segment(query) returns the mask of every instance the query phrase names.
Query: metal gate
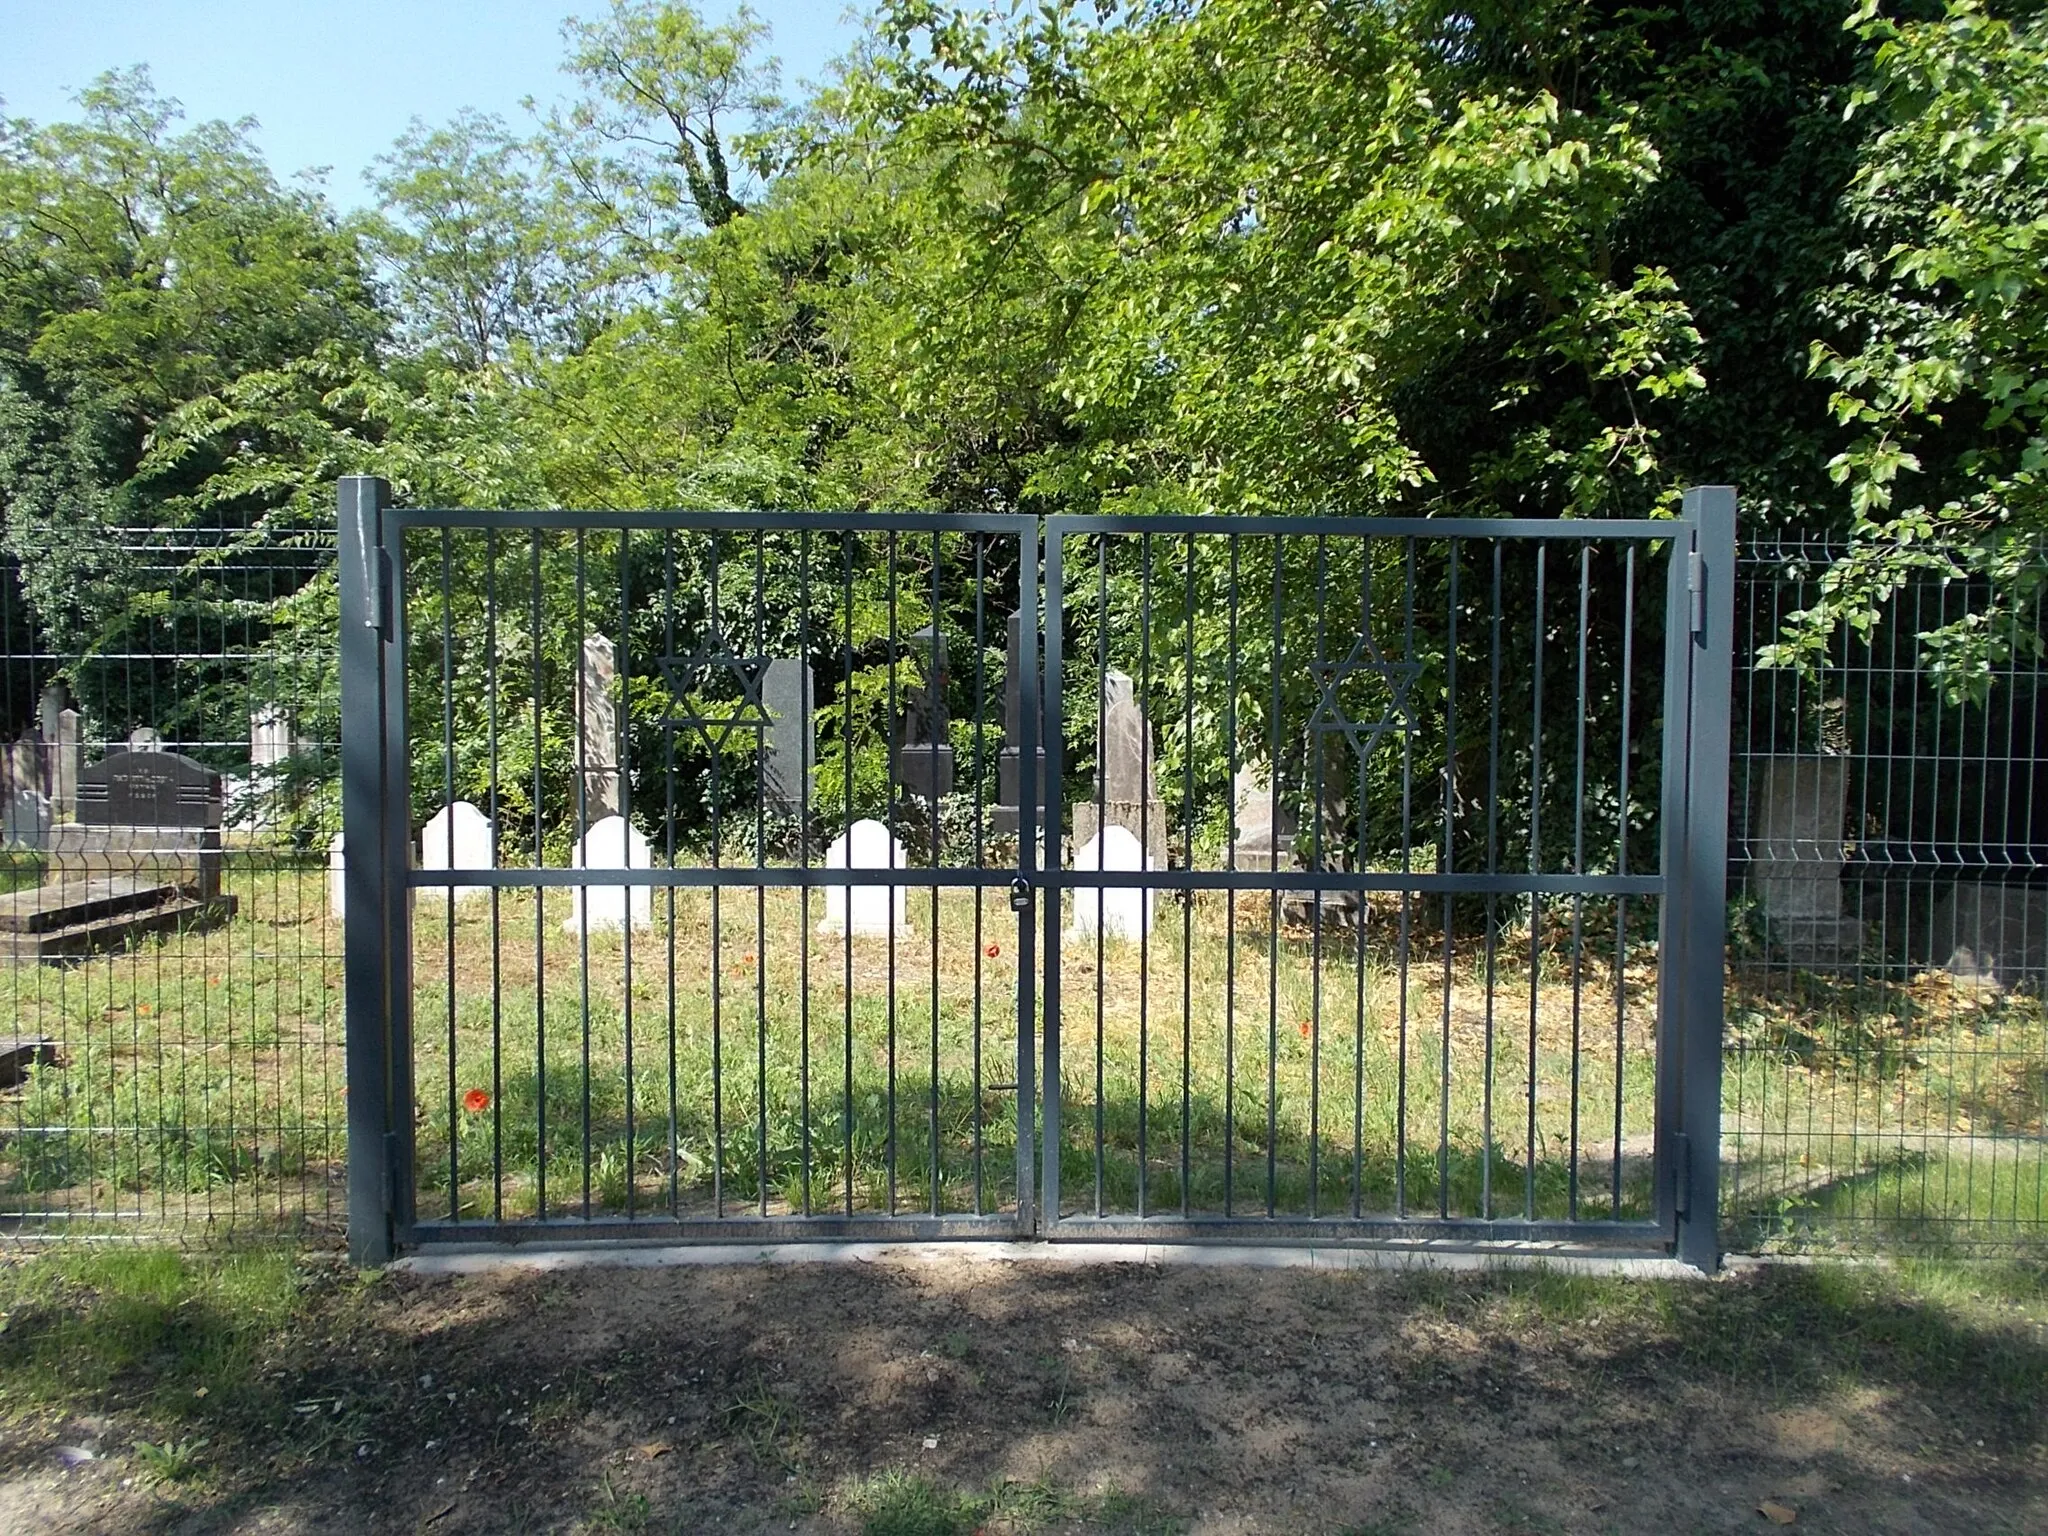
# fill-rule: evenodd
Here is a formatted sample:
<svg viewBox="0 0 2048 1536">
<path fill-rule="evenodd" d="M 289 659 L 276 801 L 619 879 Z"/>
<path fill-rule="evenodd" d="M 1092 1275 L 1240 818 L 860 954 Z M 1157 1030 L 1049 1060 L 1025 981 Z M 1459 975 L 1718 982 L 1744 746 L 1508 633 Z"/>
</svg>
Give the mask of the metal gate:
<svg viewBox="0 0 2048 1536">
<path fill-rule="evenodd" d="M 382 481 L 351 479 L 341 499 L 351 1250 L 363 1262 L 440 1241 L 1022 1236 L 1264 1241 L 1537 1240 L 1662 1247 L 1714 1263 L 1733 493 L 1692 491 L 1679 522 L 455 512 L 392 508 Z"/>
</svg>

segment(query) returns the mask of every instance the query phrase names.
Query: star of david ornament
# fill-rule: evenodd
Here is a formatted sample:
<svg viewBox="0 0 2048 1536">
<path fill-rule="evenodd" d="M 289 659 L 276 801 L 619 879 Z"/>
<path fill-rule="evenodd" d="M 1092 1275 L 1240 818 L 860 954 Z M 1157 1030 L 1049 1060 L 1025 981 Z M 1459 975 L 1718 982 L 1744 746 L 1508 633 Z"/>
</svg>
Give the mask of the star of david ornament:
<svg viewBox="0 0 2048 1536">
<path fill-rule="evenodd" d="M 1308 730 L 1318 736 L 1341 735 L 1363 761 L 1387 732 L 1406 733 L 1414 728 L 1407 696 L 1421 672 L 1420 663 L 1387 661 L 1380 653 L 1368 633 L 1361 635 L 1344 659 L 1312 662 L 1309 669 L 1319 688 L 1318 701 L 1308 723 Z M 1366 722 L 1350 719 L 1338 701 L 1339 690 L 1347 679 L 1358 674 L 1377 676 L 1386 684 L 1389 696 L 1386 708 L 1377 720 Z"/>
<path fill-rule="evenodd" d="M 730 703 L 730 712 L 672 714 L 662 721 L 664 728 L 695 730 L 713 751 L 718 753 L 735 732 L 763 732 L 771 722 L 762 697 L 763 678 L 769 658 L 738 654 L 718 631 L 712 630 L 691 654 L 662 657 L 657 662 L 673 698 L 682 701 L 701 691 L 705 681 L 715 682 L 722 673 L 738 683 L 739 696 L 736 700 L 706 701 L 707 706 Z"/>
</svg>

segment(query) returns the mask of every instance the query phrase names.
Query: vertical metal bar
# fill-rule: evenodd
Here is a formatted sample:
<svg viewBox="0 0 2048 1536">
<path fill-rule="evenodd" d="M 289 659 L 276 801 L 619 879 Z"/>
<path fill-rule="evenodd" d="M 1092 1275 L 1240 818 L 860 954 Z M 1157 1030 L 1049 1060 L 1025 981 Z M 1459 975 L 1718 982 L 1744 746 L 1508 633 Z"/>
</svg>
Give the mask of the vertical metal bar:
<svg viewBox="0 0 2048 1536">
<path fill-rule="evenodd" d="M 1719 1264 L 1718 1193 L 1726 908 L 1727 841 L 1736 511 L 1735 489 L 1716 485 L 1687 491 L 1684 509 L 1697 530 L 1700 631 L 1687 638 L 1690 663 L 1684 839 L 1680 874 L 1688 935 L 1683 955 L 1681 1114 L 1683 1164 L 1678 1170 L 1687 1190 L 1677 1234 L 1678 1256 L 1703 1271 L 1713 1272 Z"/>
<path fill-rule="evenodd" d="M 405 910 L 407 850 L 402 843 L 393 859 L 391 752 L 383 737 L 391 715 L 386 694 L 397 691 L 402 718 L 403 672 L 390 676 L 390 632 L 395 626 L 383 514 L 390 501 L 390 488 L 381 478 L 350 476 L 339 483 L 340 637 L 344 839 L 346 892 L 345 911 L 346 1036 L 350 1258 L 355 1264 L 382 1264 L 393 1258 L 397 1241 L 394 1142 L 410 1133 L 410 1121 L 397 1119 L 396 1077 L 411 1074 L 411 1060 L 403 1056 L 393 1008 L 402 1008 L 410 986 L 397 977 L 407 955 L 388 909 Z M 404 817 L 409 844 L 409 811 Z"/>
<path fill-rule="evenodd" d="M 459 1154 L 461 1133 L 457 1076 L 458 1039 L 457 1034 L 456 916 L 457 901 L 468 894 L 452 886 L 445 890 L 444 913 L 447 1060 L 446 1064 L 446 1125 L 449 1181 L 449 1221 L 459 1220 Z M 441 669 L 443 745 L 443 806 L 451 808 L 455 802 L 454 687 L 452 529 L 444 526 L 440 531 L 440 559 Z M 445 867 L 455 868 L 453 817 L 446 826 Z"/>
<path fill-rule="evenodd" d="M 1099 855 L 1105 845 L 1101 835 L 1106 821 L 1106 786 L 1104 742 L 1106 718 L 1107 638 L 1109 626 L 1107 564 L 1108 534 L 1096 535 L 1095 665 L 1094 670 L 1095 705 L 1094 752 L 1097 877 L 1086 896 L 1077 894 L 1077 903 L 1085 901 L 1096 906 L 1094 957 L 1094 1114 L 1093 1137 L 1094 1215 L 1105 1215 L 1106 1106 L 1105 1075 L 1106 1028 L 1105 975 L 1106 935 L 1104 917 L 1106 895 L 1099 878 L 1104 862 Z"/>
<path fill-rule="evenodd" d="M 1620 737 L 1617 800 L 1616 873 L 1625 876 L 1630 872 L 1628 853 L 1632 743 L 1632 716 L 1636 571 L 1637 547 L 1632 542 L 1626 549 L 1622 638 Z M 1614 1098 L 1610 1172 L 1611 1186 L 1610 1216 L 1620 1220 L 1622 1197 L 1623 1106 L 1625 1089 L 1627 897 L 1616 898 Z"/>
<path fill-rule="evenodd" d="M 536 529 L 532 536 L 529 573 L 531 696 L 533 735 L 533 777 L 532 790 L 533 834 L 532 857 L 536 869 L 544 865 L 543 776 L 544 765 L 542 585 L 542 533 Z M 548 1167 L 545 924 L 545 888 L 534 889 L 534 976 L 536 1060 L 536 1220 L 546 1220 L 548 1212 L 547 1183 Z"/>
<path fill-rule="evenodd" d="M 1223 1206 L 1226 1219 L 1234 1214 L 1235 1070 L 1237 935 L 1235 921 L 1237 892 L 1234 886 L 1225 895 L 1225 978 L 1223 1180 Z M 1236 778 L 1239 770 L 1237 701 L 1239 648 L 1238 642 L 1240 559 L 1240 535 L 1234 531 L 1228 533 L 1228 605 L 1225 671 L 1225 716 L 1226 764 L 1230 773 L 1231 809 L 1226 867 L 1235 874 L 1237 868 Z"/>
<path fill-rule="evenodd" d="M 1544 623 L 1548 546 L 1538 543 L 1535 554 L 1534 606 L 1532 620 L 1532 680 L 1529 866 L 1531 875 L 1542 871 L 1541 818 L 1543 791 L 1542 750 L 1543 741 Z M 1538 1091 L 1541 898 L 1532 891 L 1529 900 L 1529 1003 L 1525 1069 L 1525 1144 L 1524 1217 L 1535 1220 L 1538 1149 Z"/>
<path fill-rule="evenodd" d="M 1445 720 L 1440 870 L 1447 874 L 1454 872 L 1455 771 L 1457 758 L 1457 724 L 1456 707 L 1460 541 L 1452 538 L 1448 548 L 1448 582 L 1445 657 Z M 1437 1163 L 1438 1215 L 1449 1216 L 1451 1061 L 1453 966 L 1454 898 L 1446 892 L 1442 912 L 1442 1010 L 1440 1023 L 1439 1102 L 1439 1139 Z"/>
<path fill-rule="evenodd" d="M 1036 770 L 1043 722 L 1058 715 L 1047 716 L 1040 669 L 1039 566 L 1042 549 L 1056 548 L 1057 535 L 1048 525 L 1042 546 L 1037 530 L 1017 533 L 1018 556 L 1024 668 L 1020 696 L 1023 726 L 1018 809 L 1020 874 L 1028 892 L 1038 888 L 1042 827 L 1055 829 L 1044 840 L 1054 850 L 1053 865 L 1058 866 L 1057 813 L 1045 813 L 1041 800 L 1041 777 Z M 1035 1060 L 1039 1042 L 1034 1038 L 1038 912 L 1028 904 L 1016 914 L 1017 975 L 1016 1070 L 1016 1225 L 1020 1234 L 1032 1234 L 1058 1215 L 1056 1160 L 1048 1156 L 1050 1202 L 1039 1208 L 1034 1190 Z M 1044 1041 L 1048 1103 L 1056 1113 L 1057 948 L 1053 948 L 1046 986 Z M 1056 927 L 1060 906 L 1056 887 L 1043 898 L 1051 925 Z M 1056 607 L 1043 625 L 1047 635 L 1057 629 Z M 1057 726 L 1045 729 L 1043 734 L 1058 737 Z"/>
<path fill-rule="evenodd" d="M 1591 543 L 1580 545 L 1576 722 L 1574 756 L 1573 875 L 1584 876 L 1588 675 L 1588 633 L 1591 609 Z M 1568 1220 L 1579 1220 L 1579 1186 L 1582 1072 L 1583 938 L 1584 898 L 1575 892 L 1572 901 L 1572 989 L 1568 1183 L 1567 1206 Z"/>
<path fill-rule="evenodd" d="M 1045 524 L 1044 695 L 1037 708 L 1027 699 L 1025 774 L 1030 778 L 1039 723 L 1043 721 L 1044 777 L 1044 849 L 1042 933 L 1044 950 L 1040 1117 L 1040 1197 L 1038 1230 L 1047 1231 L 1061 1218 L 1060 1164 L 1062 1095 L 1061 1060 L 1061 964 L 1060 935 L 1063 901 L 1063 860 L 1057 855 L 1064 821 L 1064 775 L 1063 684 L 1064 541 L 1061 520 L 1053 516 Z M 1024 859 L 1038 859 L 1037 827 L 1026 821 L 1019 832 Z M 1020 812 L 1029 816 L 1035 796 L 1020 794 Z M 1028 976 L 1031 968 L 1020 950 L 1020 968 Z M 1020 1179 L 1026 1170 L 1020 1148 Z M 1027 672 L 1027 685 L 1035 685 L 1035 677 Z M 1020 992 L 1028 983 L 1020 976 Z"/>
</svg>

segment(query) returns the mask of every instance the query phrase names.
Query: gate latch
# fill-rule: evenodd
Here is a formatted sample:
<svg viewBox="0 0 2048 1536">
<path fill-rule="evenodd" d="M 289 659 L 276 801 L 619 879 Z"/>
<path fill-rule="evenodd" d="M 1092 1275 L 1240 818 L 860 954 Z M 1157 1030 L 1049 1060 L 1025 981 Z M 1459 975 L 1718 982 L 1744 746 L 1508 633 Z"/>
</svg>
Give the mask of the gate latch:
<svg viewBox="0 0 2048 1536">
<path fill-rule="evenodd" d="M 1032 909 L 1033 897 L 1031 882 L 1020 877 L 1012 880 L 1009 889 L 1010 906 L 1015 913 L 1026 913 Z"/>
</svg>

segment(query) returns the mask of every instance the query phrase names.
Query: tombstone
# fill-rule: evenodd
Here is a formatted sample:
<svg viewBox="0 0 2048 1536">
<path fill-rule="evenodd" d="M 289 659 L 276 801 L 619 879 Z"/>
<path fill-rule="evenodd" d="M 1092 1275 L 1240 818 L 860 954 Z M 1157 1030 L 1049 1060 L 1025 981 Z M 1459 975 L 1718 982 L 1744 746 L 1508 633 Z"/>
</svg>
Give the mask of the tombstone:
<svg viewBox="0 0 2048 1536">
<path fill-rule="evenodd" d="M 1275 796 L 1264 765 L 1247 764 L 1239 768 L 1233 784 L 1234 868 L 1249 871 L 1280 871 L 1298 868 L 1294 848 L 1298 828 L 1293 806 Z"/>
<path fill-rule="evenodd" d="M 900 885 L 834 885 L 825 886 L 825 917 L 816 930 L 823 935 L 909 935 L 906 890 Z M 865 819 L 857 821 L 832 842 L 825 855 L 825 869 L 878 869 L 907 867 L 905 847 L 882 822 Z"/>
<path fill-rule="evenodd" d="M 42 690 L 38 699 L 38 723 L 44 742 L 53 742 L 57 737 L 59 716 L 71 706 L 67 688 L 60 682 L 53 682 Z"/>
<path fill-rule="evenodd" d="M 142 726 L 134 729 L 128 738 L 127 751 L 133 753 L 160 752 L 164 750 L 163 739 L 160 731 L 151 726 Z"/>
<path fill-rule="evenodd" d="M 1136 941 L 1150 932 L 1155 916 L 1155 892 L 1149 887 L 1087 888 L 1076 887 L 1072 936 L 1088 940 L 1099 932 L 1108 938 Z M 1108 825 L 1080 846 L 1072 857 L 1072 870 L 1094 872 L 1157 870 L 1157 860 L 1145 854 L 1136 836 L 1122 825 Z"/>
<path fill-rule="evenodd" d="M 81 736 L 81 716 L 75 708 L 65 708 L 56 715 L 56 732 L 50 749 L 52 758 L 49 775 L 53 814 L 58 821 L 68 821 L 76 818 L 79 776 L 82 765 Z"/>
<path fill-rule="evenodd" d="M 53 819 L 50 799 L 33 789 L 18 789 L 10 796 L 0 814 L 0 844 L 11 850 L 41 853 L 47 851 Z"/>
<path fill-rule="evenodd" d="M 1036 667 L 1038 661 L 1035 616 L 1018 611 L 1009 619 L 1007 661 L 1004 691 L 1004 745 L 998 757 L 997 803 L 993 809 L 993 828 L 999 834 L 1015 834 L 1019 831 L 1024 794 L 1034 795 L 1034 804 L 1045 806 L 1046 751 L 1041 730 L 1032 771 L 1027 773 L 1024 761 L 1025 708 L 1023 684 L 1028 669 Z"/>
<path fill-rule="evenodd" d="M 562 927 L 571 933 L 600 929 L 643 928 L 651 925 L 652 893 L 648 886 L 572 886 L 572 914 Z M 648 869 L 652 867 L 650 842 L 622 816 L 606 816 L 591 826 L 572 849 L 571 868 L 598 870 Z"/>
<path fill-rule="evenodd" d="M 801 815 L 810 801 L 810 787 L 816 763 L 813 681 L 810 665 L 802 659 L 779 659 L 768 662 L 763 678 L 762 699 L 768 723 L 764 738 L 762 793 L 768 808 L 789 815 Z"/>
<path fill-rule="evenodd" d="M 615 695 L 616 661 L 614 644 L 601 635 L 589 635 L 582 642 L 576 684 L 576 706 L 579 735 L 578 766 L 583 788 L 582 817 L 587 826 L 622 813 L 622 798 L 618 743 L 619 721 Z"/>
<path fill-rule="evenodd" d="M 0 896 L 0 960 L 61 960 L 125 945 L 141 935 L 215 923 L 233 915 L 238 901 L 221 891 L 223 792 L 221 776 L 176 752 L 118 752 L 79 773 L 76 822 L 51 825 L 44 885 Z"/>
<path fill-rule="evenodd" d="M 495 842 L 491 823 L 479 809 L 466 801 L 456 801 L 436 814 L 423 829 L 419 843 L 421 870 L 487 870 L 495 867 Z M 489 887 L 483 886 L 421 887 L 425 896 L 446 898 L 451 896 L 458 901 L 488 899 Z"/>
<path fill-rule="evenodd" d="M 1140 840 L 1151 869 L 1163 867 L 1167 851 L 1166 814 L 1155 780 L 1150 728 L 1137 697 L 1134 680 L 1113 669 L 1104 675 L 1095 785 L 1092 792 L 1074 806 L 1073 831 L 1077 845 L 1092 840 L 1103 826 L 1122 827 Z"/>
<path fill-rule="evenodd" d="M 337 923 L 344 922 L 346 911 L 346 878 L 345 833 L 337 831 L 330 840 L 328 852 L 328 888 L 331 918 Z"/>
<path fill-rule="evenodd" d="M 38 733 L 32 730 L 0 749 L 0 795 L 10 796 L 18 793 L 39 792 L 46 781 L 44 771 L 46 751 Z"/>
<path fill-rule="evenodd" d="M 1749 844 L 1751 887 L 1761 901 L 1768 936 L 1791 963 L 1808 969 L 1828 972 L 1853 964 L 1865 938 L 1860 920 L 1843 915 L 1841 874 L 1847 858 L 1844 837 L 1850 759 L 1843 755 L 1786 755 L 1762 758 Z"/>
<path fill-rule="evenodd" d="M 932 625 L 904 637 L 917 674 L 903 696 L 893 769 L 896 782 L 906 793 L 932 803 L 952 790 L 955 780 L 954 751 L 950 743 L 945 693 L 948 671 L 948 652 L 944 636 Z"/>
<path fill-rule="evenodd" d="M 250 714 L 250 763 L 257 770 L 273 768 L 286 762 L 293 755 L 294 744 L 289 713 L 281 706 L 272 704 Z"/>
<path fill-rule="evenodd" d="M 1989 882 L 1955 882 L 1934 900 L 1926 958 L 1961 981 L 2009 987 L 2028 980 L 2037 984 L 2048 978 L 2048 892 L 2019 885 Z"/>
</svg>

